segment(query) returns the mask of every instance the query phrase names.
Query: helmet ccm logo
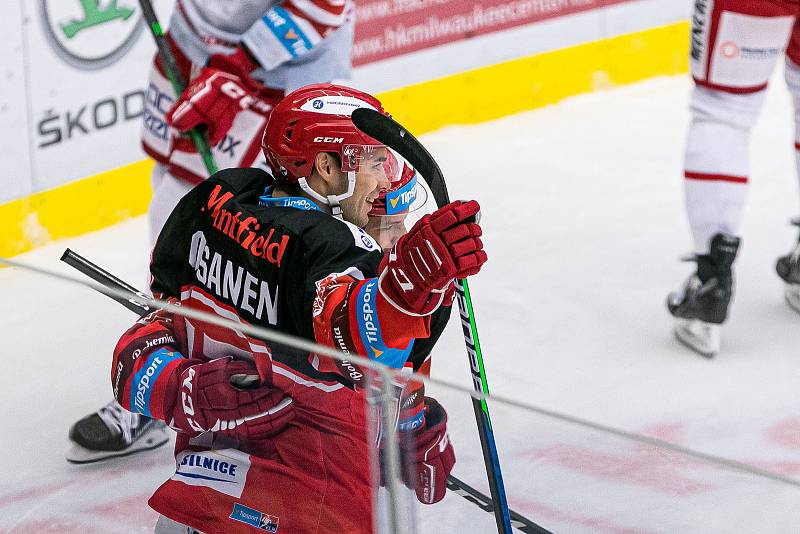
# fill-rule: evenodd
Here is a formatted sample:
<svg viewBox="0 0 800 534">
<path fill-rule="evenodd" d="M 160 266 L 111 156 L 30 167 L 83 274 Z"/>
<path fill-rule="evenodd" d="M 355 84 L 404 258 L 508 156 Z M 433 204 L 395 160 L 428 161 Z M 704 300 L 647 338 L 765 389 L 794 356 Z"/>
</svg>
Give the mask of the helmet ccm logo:
<svg viewBox="0 0 800 534">
<path fill-rule="evenodd" d="M 315 137 L 312 142 L 319 143 L 343 143 L 344 139 L 345 138 L 333 137 Z"/>
</svg>

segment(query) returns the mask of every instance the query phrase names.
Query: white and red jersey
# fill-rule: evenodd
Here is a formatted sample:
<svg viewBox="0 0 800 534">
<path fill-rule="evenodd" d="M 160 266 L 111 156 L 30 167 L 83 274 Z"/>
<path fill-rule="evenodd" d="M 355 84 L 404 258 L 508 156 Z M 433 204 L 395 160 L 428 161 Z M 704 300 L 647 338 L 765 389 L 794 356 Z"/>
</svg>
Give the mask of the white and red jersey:
<svg viewBox="0 0 800 534">
<path fill-rule="evenodd" d="M 352 73 L 351 54 L 354 22 L 352 0 L 275 0 L 252 1 L 178 0 L 169 23 L 169 42 L 184 80 L 188 80 L 204 66 L 211 54 L 231 54 L 238 49 L 244 49 L 253 62 L 251 77 L 264 86 L 259 97 L 271 108 L 285 93 L 309 84 L 349 79 Z M 166 115 L 178 98 L 159 61 L 155 60 L 148 82 L 143 118 L 142 143 L 143 150 L 171 175 L 195 185 L 209 176 L 205 166 L 189 138 L 183 138 L 166 122 Z M 265 167 L 260 148 L 261 138 L 269 113 L 244 108 L 235 118 L 227 135 L 211 150 L 218 168 Z"/>
<path fill-rule="evenodd" d="M 796 64 L 800 64 L 800 30 L 797 20 L 800 15 L 800 0 L 697 0 L 694 4 L 694 11 L 691 21 L 691 71 L 695 82 L 700 86 L 731 93 L 751 93 L 765 89 L 776 62 L 785 53 Z"/>
<path fill-rule="evenodd" d="M 307 54 L 319 46 L 326 46 L 323 41 L 337 30 L 353 22 L 353 0 L 270 0 L 252 1 L 178 0 L 169 25 L 170 32 L 181 51 L 196 65 L 204 65 L 209 55 L 230 53 L 242 42 L 265 71 L 269 71 L 284 63 Z"/>
</svg>

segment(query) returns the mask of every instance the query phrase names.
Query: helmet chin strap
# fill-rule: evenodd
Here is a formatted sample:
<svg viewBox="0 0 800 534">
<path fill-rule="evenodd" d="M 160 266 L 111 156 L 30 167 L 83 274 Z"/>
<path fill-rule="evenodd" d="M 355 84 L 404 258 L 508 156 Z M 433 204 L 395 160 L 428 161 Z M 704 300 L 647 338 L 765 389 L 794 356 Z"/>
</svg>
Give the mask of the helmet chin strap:
<svg viewBox="0 0 800 534">
<path fill-rule="evenodd" d="M 348 171 L 348 188 L 345 193 L 338 195 L 330 195 L 326 197 L 320 194 L 308 185 L 306 178 L 298 178 L 298 184 L 302 190 L 314 199 L 324 205 L 329 206 L 332 215 L 343 221 L 343 217 L 340 202 L 352 196 L 353 195 L 356 181 L 356 171 Z"/>
</svg>

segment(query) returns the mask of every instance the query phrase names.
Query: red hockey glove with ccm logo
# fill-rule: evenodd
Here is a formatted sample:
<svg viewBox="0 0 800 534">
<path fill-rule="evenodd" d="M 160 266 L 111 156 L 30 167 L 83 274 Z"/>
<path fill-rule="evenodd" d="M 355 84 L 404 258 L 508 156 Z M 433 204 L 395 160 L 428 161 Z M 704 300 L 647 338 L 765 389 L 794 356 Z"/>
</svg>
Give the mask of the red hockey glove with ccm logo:
<svg viewBox="0 0 800 534">
<path fill-rule="evenodd" d="M 182 371 L 178 384 L 178 396 L 175 403 L 172 426 L 177 429 L 191 433 L 202 433 L 206 431 L 220 432 L 241 439 L 256 439 L 268 437 L 280 432 L 295 415 L 292 399 L 279 389 L 260 384 L 255 366 L 247 362 L 233 360 L 229 358 L 222 358 L 191 366 Z"/>
<path fill-rule="evenodd" d="M 384 257 L 379 268 L 379 287 L 383 296 L 399 310 L 409 315 L 429 315 L 442 304 L 449 305 L 453 296 L 453 280 L 477 274 L 487 259 L 481 239 L 482 231 L 477 221 L 480 207 L 476 201 L 455 201 L 420 219 L 395 245 Z M 445 302 L 446 296 L 450 301 Z"/>
<path fill-rule="evenodd" d="M 444 498 L 447 487 L 447 479 L 456 461 L 454 450 L 447 433 L 447 414 L 443 407 L 434 399 L 430 397 L 425 397 L 425 414 L 424 424 L 421 429 L 414 431 L 413 437 L 408 444 L 403 444 L 403 451 L 406 457 L 414 461 L 410 472 L 404 477 L 408 486 L 416 491 L 417 499 L 424 504 L 432 504 L 438 502 Z M 413 450 L 407 449 L 413 442 Z"/>
<path fill-rule="evenodd" d="M 185 132 L 201 124 L 207 125 L 208 141 L 213 146 L 217 145 L 231 128 L 238 113 L 243 110 L 250 109 L 267 117 L 273 106 L 262 98 L 264 89 L 249 74 L 256 66 L 241 48 L 233 54 L 229 55 L 213 55 L 197 77 L 192 80 L 166 116 L 166 122 L 178 130 Z"/>
</svg>

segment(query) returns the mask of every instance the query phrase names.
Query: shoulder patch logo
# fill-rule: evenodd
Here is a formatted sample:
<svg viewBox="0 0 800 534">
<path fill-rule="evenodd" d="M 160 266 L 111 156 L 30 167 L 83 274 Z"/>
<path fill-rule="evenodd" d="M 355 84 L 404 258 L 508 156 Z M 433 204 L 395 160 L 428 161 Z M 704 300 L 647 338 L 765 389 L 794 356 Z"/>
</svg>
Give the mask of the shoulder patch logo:
<svg viewBox="0 0 800 534">
<path fill-rule="evenodd" d="M 353 235 L 355 244 L 358 247 L 370 252 L 375 251 L 381 251 L 380 245 L 363 229 L 353 224 L 346 221 L 342 221 L 346 225 Z"/>
<path fill-rule="evenodd" d="M 246 506 L 240 503 L 234 503 L 234 507 L 229 518 L 249 525 L 270 533 L 277 533 L 279 526 L 279 517 L 267 514 Z"/>
</svg>

